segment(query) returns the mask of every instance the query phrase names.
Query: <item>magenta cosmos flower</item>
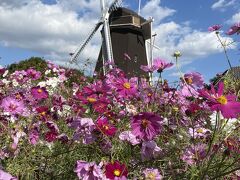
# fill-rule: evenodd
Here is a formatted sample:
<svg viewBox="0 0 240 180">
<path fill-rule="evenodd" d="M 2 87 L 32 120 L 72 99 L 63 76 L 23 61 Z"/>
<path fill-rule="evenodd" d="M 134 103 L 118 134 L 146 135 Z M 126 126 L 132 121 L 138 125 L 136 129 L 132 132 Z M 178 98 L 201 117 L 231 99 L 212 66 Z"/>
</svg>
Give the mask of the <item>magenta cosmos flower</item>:
<svg viewBox="0 0 240 180">
<path fill-rule="evenodd" d="M 208 31 L 212 32 L 217 31 L 222 27 L 221 25 L 217 24 L 216 25 L 210 26 L 208 29 Z"/>
<path fill-rule="evenodd" d="M 107 118 L 106 117 L 102 117 L 97 120 L 97 125 L 96 125 L 99 131 L 108 136 L 114 136 L 117 130 L 117 128 L 116 128 L 111 124 L 109 122 Z"/>
<path fill-rule="evenodd" d="M 225 34 L 232 35 L 236 33 L 239 34 L 240 32 L 240 22 L 239 22 L 235 24 L 227 31 L 227 33 Z"/>
<path fill-rule="evenodd" d="M 126 179 L 128 174 L 128 172 L 127 168 L 124 164 L 120 164 L 120 162 L 116 161 L 112 163 L 108 163 L 105 167 L 106 171 L 105 173 L 107 178 L 112 179 L 110 180 L 117 179 Z"/>
<path fill-rule="evenodd" d="M 118 78 L 115 83 L 115 87 L 119 94 L 119 96 L 124 98 L 125 97 L 129 97 L 134 96 L 137 92 L 137 86 L 136 82 L 133 82 L 128 80 L 124 78 Z"/>
<path fill-rule="evenodd" d="M 140 139 L 149 141 L 153 139 L 154 137 L 160 133 L 162 125 L 162 118 L 152 113 L 148 112 L 145 112 L 141 113 L 132 117 L 131 122 L 132 133 L 137 137 L 141 138 Z"/>
<path fill-rule="evenodd" d="M 210 91 L 206 90 L 201 90 L 199 91 L 201 96 L 206 98 L 208 101 L 208 103 L 212 111 L 220 111 L 222 114 L 224 118 L 235 118 L 239 117 L 240 113 L 240 102 L 237 102 L 236 100 L 236 96 L 232 94 L 233 95 L 224 95 L 223 93 L 224 89 L 224 85 L 223 82 L 220 82 L 218 87 L 218 91 L 216 92 L 213 86 L 214 85 L 211 85 L 211 89 Z"/>
<path fill-rule="evenodd" d="M 7 97 L 3 99 L 1 104 L 0 107 L 3 108 L 4 111 L 10 113 L 11 115 L 22 114 L 24 113 L 25 107 L 23 101 L 19 101 L 14 98 L 7 96 L 9 97 Z"/>
<path fill-rule="evenodd" d="M 39 100 L 42 99 L 47 99 L 48 97 L 48 93 L 45 87 L 42 87 L 39 86 L 31 88 L 31 93 L 34 98 Z"/>
</svg>

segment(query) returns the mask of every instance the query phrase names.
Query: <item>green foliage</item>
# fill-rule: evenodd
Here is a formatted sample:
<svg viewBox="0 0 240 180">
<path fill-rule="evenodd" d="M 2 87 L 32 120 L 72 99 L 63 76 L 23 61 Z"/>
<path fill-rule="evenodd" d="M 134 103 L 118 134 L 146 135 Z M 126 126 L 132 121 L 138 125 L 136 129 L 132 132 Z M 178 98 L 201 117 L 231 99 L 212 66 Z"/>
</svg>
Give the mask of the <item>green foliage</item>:
<svg viewBox="0 0 240 180">
<path fill-rule="evenodd" d="M 47 69 L 47 63 L 43 58 L 37 57 L 31 57 L 31 58 L 18 62 L 20 63 L 15 63 L 8 66 L 7 69 L 8 69 L 10 73 L 12 73 L 17 70 L 25 70 L 31 68 L 33 68 L 38 71 L 43 72 Z"/>
</svg>

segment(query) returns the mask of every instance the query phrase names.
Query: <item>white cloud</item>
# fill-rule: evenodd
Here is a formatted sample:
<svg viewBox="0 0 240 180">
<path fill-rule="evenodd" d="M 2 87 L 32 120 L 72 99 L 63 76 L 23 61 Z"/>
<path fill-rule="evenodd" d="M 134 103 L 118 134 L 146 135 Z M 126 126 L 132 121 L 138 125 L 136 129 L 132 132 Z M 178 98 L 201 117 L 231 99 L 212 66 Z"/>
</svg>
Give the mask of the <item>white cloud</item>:
<svg viewBox="0 0 240 180">
<path fill-rule="evenodd" d="M 218 10 L 225 11 L 225 8 L 232 6 L 235 4 L 236 0 L 229 0 L 231 1 L 227 0 L 218 0 L 218 1 L 214 3 L 211 7 L 213 10 Z"/>
<path fill-rule="evenodd" d="M 232 18 L 227 21 L 228 24 L 232 24 L 240 22 L 240 12 L 239 12 L 235 14 L 231 17 Z"/>
<path fill-rule="evenodd" d="M 76 12 L 63 8 L 60 4 L 50 5 L 44 4 L 39 1 L 32 1 L 25 5 L 16 7 L 0 6 L 0 22 L 1 26 L 0 31 L 0 42 L 5 46 L 14 47 L 18 47 L 31 50 L 45 54 L 45 57 L 62 59 L 66 60 L 68 58 L 68 53 L 73 52 L 81 42 L 85 39 L 98 19 L 91 17 L 86 18 L 85 16 L 80 17 Z M 82 55 L 83 59 L 90 58 L 96 58 L 100 47 L 95 44 L 100 44 L 100 33 L 98 33 L 87 47 L 88 53 L 85 50 Z"/>
<path fill-rule="evenodd" d="M 168 9 L 170 8 L 160 6 L 161 0 L 152 0 L 148 2 L 147 2 L 143 8 L 142 7 L 141 13 L 143 16 L 147 18 L 151 16 L 152 17 L 154 18 L 156 24 L 159 24 L 161 21 L 162 20 L 167 17 L 173 15 L 176 11 L 172 9 Z"/>
</svg>

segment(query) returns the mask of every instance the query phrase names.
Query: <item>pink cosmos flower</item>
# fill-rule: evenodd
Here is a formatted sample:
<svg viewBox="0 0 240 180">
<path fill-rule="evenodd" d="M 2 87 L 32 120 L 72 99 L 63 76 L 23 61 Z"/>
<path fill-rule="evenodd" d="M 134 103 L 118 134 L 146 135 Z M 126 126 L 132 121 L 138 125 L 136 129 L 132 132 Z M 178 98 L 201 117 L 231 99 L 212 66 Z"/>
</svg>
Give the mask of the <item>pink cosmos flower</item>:
<svg viewBox="0 0 240 180">
<path fill-rule="evenodd" d="M 94 162 L 91 162 L 89 163 L 85 161 L 78 160 L 76 164 L 76 168 L 75 168 L 74 172 L 76 172 L 79 179 L 86 180 L 98 180 L 103 178 L 103 173 L 101 169 L 102 165 L 98 165 Z"/>
<path fill-rule="evenodd" d="M 227 31 L 226 35 L 227 34 L 228 35 L 232 35 L 236 33 L 239 34 L 240 32 L 240 22 L 239 22 L 235 24 Z"/>
<path fill-rule="evenodd" d="M 143 171 L 143 172 L 145 180 L 159 180 L 163 179 L 163 177 L 160 173 L 158 169 L 148 168 Z"/>
<path fill-rule="evenodd" d="M 159 134 L 161 131 L 162 125 L 161 127 L 162 122 L 162 118 L 152 113 L 148 112 L 144 112 L 142 113 L 141 113 L 132 117 L 131 122 L 132 133 L 136 136 L 143 140 L 148 140 L 148 141 L 152 140 L 155 136 Z"/>
<path fill-rule="evenodd" d="M 140 69 L 141 69 L 145 72 L 150 72 L 151 73 L 155 71 L 156 70 L 158 69 L 154 66 L 142 65 L 141 64 Z"/>
<path fill-rule="evenodd" d="M 202 74 L 201 74 L 198 72 L 192 72 L 184 74 L 184 78 L 187 84 L 190 85 L 198 87 L 202 87 L 204 83 L 204 80 Z"/>
<path fill-rule="evenodd" d="M 35 71 L 37 70 L 31 68 L 26 71 L 27 72 L 27 76 L 31 78 L 32 80 L 36 80 L 40 78 L 41 76 L 41 72 L 39 71 Z"/>
<path fill-rule="evenodd" d="M 47 99 L 48 97 L 48 93 L 45 87 L 42 87 L 38 86 L 36 87 L 32 87 L 31 89 L 31 93 L 34 98 L 39 100 L 43 99 Z"/>
<path fill-rule="evenodd" d="M 99 131 L 108 136 L 114 136 L 117 130 L 117 128 L 113 126 L 113 125 L 109 123 L 108 119 L 106 117 L 102 117 L 97 120 L 97 124 L 96 125 Z"/>
<path fill-rule="evenodd" d="M 169 63 L 162 59 L 158 58 L 156 58 L 155 60 L 154 58 L 153 66 L 157 71 L 161 73 L 164 69 L 169 68 L 173 66 L 173 63 Z"/>
<path fill-rule="evenodd" d="M 124 98 L 125 97 L 131 97 L 135 95 L 136 95 L 137 91 L 137 86 L 136 82 L 133 82 L 128 80 L 124 78 L 118 78 L 114 84 L 115 84 L 115 87 L 119 94 L 119 96 Z"/>
<path fill-rule="evenodd" d="M 9 96 L 5 98 L 4 98 L 1 103 L 0 106 L 0 107 L 4 109 L 4 111 L 10 113 L 11 115 L 15 115 L 17 114 L 22 115 L 24 113 L 25 107 L 23 101 L 19 101 L 14 98 L 13 98 Z"/>
<path fill-rule="evenodd" d="M 211 26 L 208 28 L 208 31 L 213 32 L 214 31 L 218 31 L 222 26 L 218 24 Z"/>
<path fill-rule="evenodd" d="M 210 91 L 206 90 L 201 90 L 199 91 L 201 96 L 206 98 L 210 107 L 212 111 L 220 111 L 222 114 L 224 118 L 235 118 L 239 117 L 240 113 L 240 102 L 237 102 L 236 100 L 236 96 L 232 94 L 230 95 L 224 95 L 223 93 L 224 87 L 224 83 L 222 82 L 220 82 L 218 87 L 218 91 L 216 92 L 213 86 L 214 85 L 211 85 L 211 89 Z"/>
<path fill-rule="evenodd" d="M 126 180 L 127 178 L 128 172 L 127 168 L 124 164 L 120 164 L 120 162 L 116 161 L 112 163 L 108 163 L 105 167 L 106 171 L 105 173 L 107 178 L 112 179 L 110 180 L 115 180 L 116 178 L 120 180 L 120 179 L 122 180 Z"/>
</svg>

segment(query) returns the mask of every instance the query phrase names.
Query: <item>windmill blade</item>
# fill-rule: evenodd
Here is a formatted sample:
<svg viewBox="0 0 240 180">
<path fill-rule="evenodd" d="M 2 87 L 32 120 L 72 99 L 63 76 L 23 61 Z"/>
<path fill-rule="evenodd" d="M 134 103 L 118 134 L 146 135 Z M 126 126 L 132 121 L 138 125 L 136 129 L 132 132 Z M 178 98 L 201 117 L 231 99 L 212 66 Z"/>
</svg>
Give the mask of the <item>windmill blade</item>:
<svg viewBox="0 0 240 180">
<path fill-rule="evenodd" d="M 87 45 L 91 39 L 92 39 L 94 35 L 97 31 L 98 29 L 102 24 L 103 23 L 101 19 L 95 26 L 84 42 L 75 52 L 72 56 L 70 60 L 70 63 L 77 62 L 77 59 L 81 53 Z"/>
<path fill-rule="evenodd" d="M 108 13 L 109 12 L 110 14 L 113 10 L 114 11 L 120 7 L 122 7 L 122 0 L 114 0 L 114 1 L 109 7 Z"/>
</svg>

